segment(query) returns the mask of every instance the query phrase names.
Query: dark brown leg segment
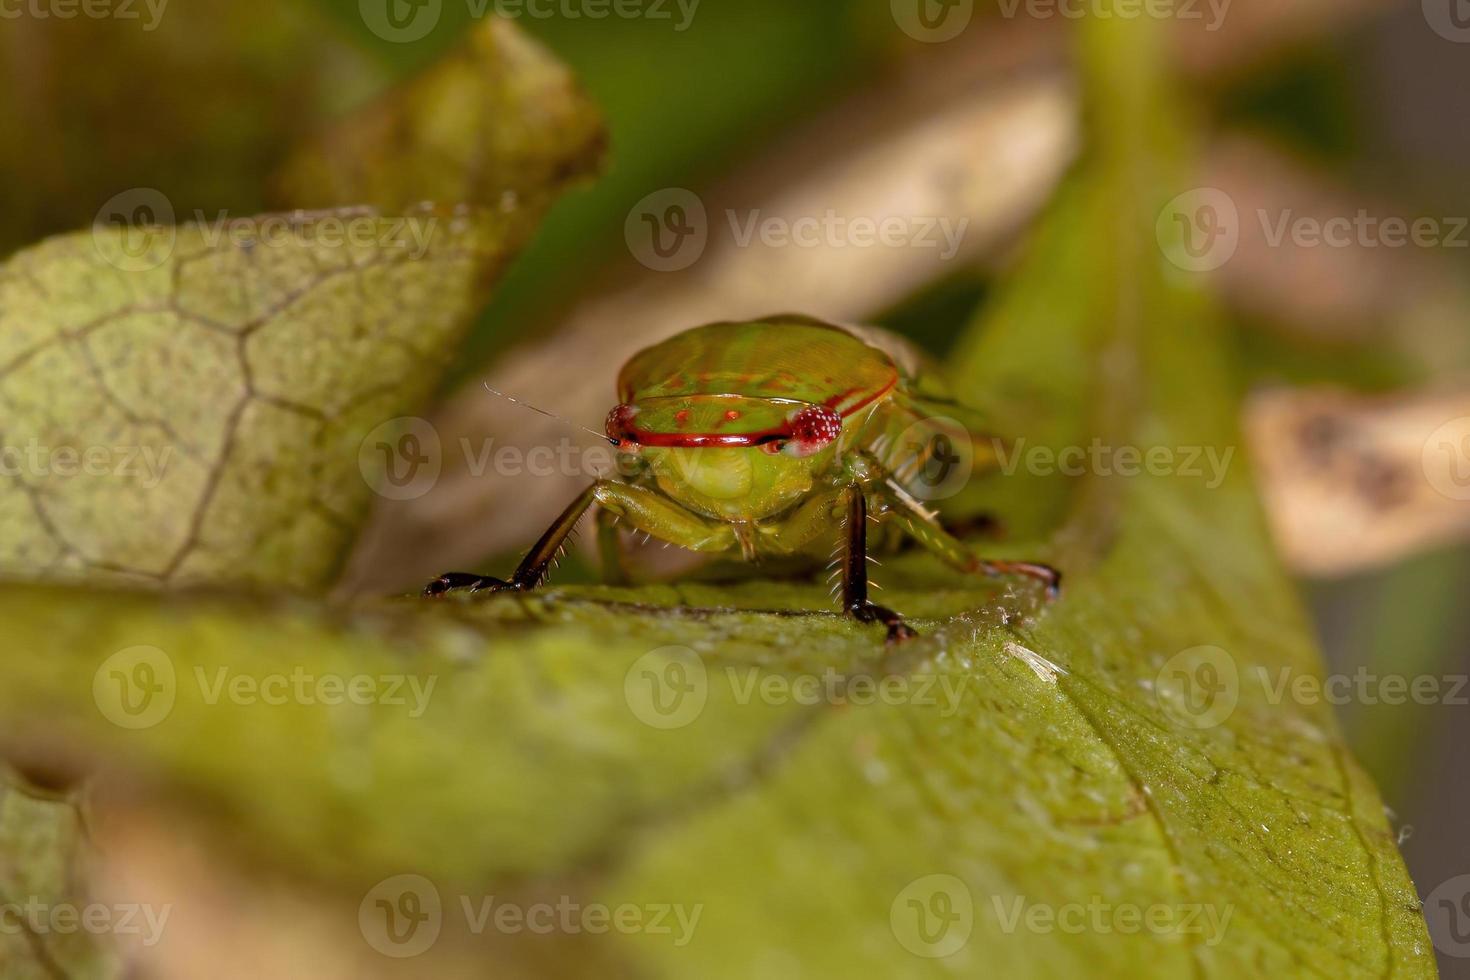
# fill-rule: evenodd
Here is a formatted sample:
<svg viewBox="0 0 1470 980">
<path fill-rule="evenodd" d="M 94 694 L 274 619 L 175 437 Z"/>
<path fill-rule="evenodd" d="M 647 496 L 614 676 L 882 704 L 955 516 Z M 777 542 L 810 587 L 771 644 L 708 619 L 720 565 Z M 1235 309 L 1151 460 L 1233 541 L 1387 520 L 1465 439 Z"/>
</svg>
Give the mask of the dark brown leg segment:
<svg viewBox="0 0 1470 980">
<path fill-rule="evenodd" d="M 426 596 L 438 596 L 455 591 L 481 592 L 524 591 L 536 588 L 546 580 L 550 566 L 581 519 L 594 502 L 596 488 L 594 484 L 578 496 L 551 525 L 524 557 L 508 581 L 493 577 L 461 572 L 446 573 L 427 585 L 422 594 Z"/>
<path fill-rule="evenodd" d="M 872 602 L 868 597 L 867 550 L 867 529 L 868 519 L 866 498 L 861 486 L 855 485 L 849 489 L 846 528 L 846 541 L 842 582 L 844 611 L 861 622 L 878 622 L 887 627 L 889 643 L 901 642 L 917 635 L 895 611 Z"/>
</svg>

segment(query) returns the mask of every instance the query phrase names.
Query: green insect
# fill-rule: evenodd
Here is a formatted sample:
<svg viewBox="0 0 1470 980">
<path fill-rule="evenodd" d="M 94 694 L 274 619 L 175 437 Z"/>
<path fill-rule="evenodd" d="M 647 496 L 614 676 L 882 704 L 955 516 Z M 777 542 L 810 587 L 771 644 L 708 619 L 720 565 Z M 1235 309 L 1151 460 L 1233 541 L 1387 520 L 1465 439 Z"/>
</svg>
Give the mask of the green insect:
<svg viewBox="0 0 1470 980">
<path fill-rule="evenodd" d="M 747 322 L 717 323 L 691 329 L 638 353 L 623 367 L 618 380 L 619 404 L 607 415 L 606 437 L 618 448 L 621 479 L 600 479 L 581 493 L 531 548 L 509 580 L 458 572 L 445 574 L 425 587 L 424 595 L 532 589 L 544 583 L 550 566 L 587 510 L 598 504 L 599 538 L 606 570 L 620 569 L 616 527 L 618 521 L 689 550 L 753 560 L 775 556 L 808 556 L 830 548 L 837 527 L 843 610 L 860 621 L 884 624 L 891 643 L 914 635 L 899 613 L 870 601 L 867 570 L 869 523 L 907 535 L 955 568 L 990 576 L 1019 575 L 1039 579 L 1051 599 L 1058 595 L 1060 574 L 1044 564 L 980 560 L 921 504 L 913 491 L 954 455 L 954 441 L 976 442 L 981 436 L 975 413 L 952 400 L 920 355 L 900 338 L 878 330 L 841 327 L 794 314 Z"/>
</svg>

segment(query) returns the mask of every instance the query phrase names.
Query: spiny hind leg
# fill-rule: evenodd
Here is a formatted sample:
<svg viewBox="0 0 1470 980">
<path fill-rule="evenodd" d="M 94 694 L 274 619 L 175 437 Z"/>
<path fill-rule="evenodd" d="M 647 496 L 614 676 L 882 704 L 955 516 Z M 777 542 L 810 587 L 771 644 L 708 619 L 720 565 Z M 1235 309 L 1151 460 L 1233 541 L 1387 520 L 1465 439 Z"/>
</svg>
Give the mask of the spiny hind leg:
<svg viewBox="0 0 1470 980">
<path fill-rule="evenodd" d="M 543 584 L 554 561 L 588 509 L 594 504 L 635 528 L 660 539 L 696 551 L 727 551 L 736 544 L 731 525 L 705 519 L 686 510 L 652 490 L 601 479 L 588 487 L 563 512 L 531 548 L 508 580 L 462 572 L 446 573 L 427 585 L 423 591 L 424 596 L 436 596 L 459 591 L 476 592 L 527 591 Z"/>
<path fill-rule="evenodd" d="M 906 624 L 901 615 L 893 610 L 873 602 L 869 597 L 867 534 L 869 521 L 867 495 L 862 485 L 854 484 L 845 490 L 846 516 L 843 530 L 845 540 L 841 566 L 843 604 L 845 612 L 861 622 L 874 622 L 883 624 L 888 630 L 887 643 L 897 643 L 910 639 L 918 634 Z"/>
<path fill-rule="evenodd" d="M 608 510 L 599 508 L 596 515 L 597 527 L 597 540 L 602 580 L 605 585 L 625 585 L 630 583 L 625 558 L 619 535 L 617 515 Z"/>
<path fill-rule="evenodd" d="M 1061 572 L 1045 564 L 1030 562 L 980 559 L 961 541 L 942 526 L 935 516 L 909 497 L 884 484 L 870 489 L 889 515 L 913 540 L 951 566 L 961 571 L 984 574 L 990 577 L 1017 576 L 1032 578 L 1042 583 L 1049 601 L 1060 596 Z"/>
<path fill-rule="evenodd" d="M 839 528 L 834 577 L 839 577 L 843 612 L 863 622 L 879 622 L 888 628 L 888 642 L 900 642 L 916 635 L 897 612 L 872 602 L 868 595 L 868 509 L 863 489 L 857 482 L 811 496 L 761 540 L 763 547 L 780 554 L 802 553 L 831 533 L 834 527 Z"/>
</svg>

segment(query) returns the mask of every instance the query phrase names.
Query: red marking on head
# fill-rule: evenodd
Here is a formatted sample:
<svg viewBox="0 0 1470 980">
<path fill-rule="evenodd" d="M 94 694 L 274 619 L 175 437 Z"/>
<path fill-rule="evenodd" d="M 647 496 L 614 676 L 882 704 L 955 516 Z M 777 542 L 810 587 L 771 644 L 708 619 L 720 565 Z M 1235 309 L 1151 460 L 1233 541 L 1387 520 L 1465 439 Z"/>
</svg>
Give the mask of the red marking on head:
<svg viewBox="0 0 1470 980">
<path fill-rule="evenodd" d="M 632 452 L 637 450 L 637 440 L 633 436 L 633 419 L 638 411 L 635 405 L 619 404 L 610 411 L 605 422 L 605 430 L 609 438 L 617 444 L 620 452 Z"/>
<path fill-rule="evenodd" d="M 770 453 L 785 451 L 799 457 L 815 454 L 832 442 L 841 433 L 843 416 L 832 408 L 821 405 L 808 405 L 793 413 L 782 425 L 763 430 L 745 433 L 704 433 L 650 431 L 637 427 L 638 406 L 625 403 L 617 406 L 609 413 L 605 424 L 608 437 L 617 444 L 621 452 L 635 452 L 641 447 L 699 448 L 704 447 L 758 447 Z M 687 420 L 688 412 L 681 410 L 675 413 L 675 421 L 682 427 Z M 724 418 L 732 421 L 741 417 L 741 411 L 727 410 Z"/>
<path fill-rule="evenodd" d="M 690 412 L 686 409 L 677 411 L 675 415 L 675 420 L 678 425 L 682 426 L 687 424 Z"/>
</svg>

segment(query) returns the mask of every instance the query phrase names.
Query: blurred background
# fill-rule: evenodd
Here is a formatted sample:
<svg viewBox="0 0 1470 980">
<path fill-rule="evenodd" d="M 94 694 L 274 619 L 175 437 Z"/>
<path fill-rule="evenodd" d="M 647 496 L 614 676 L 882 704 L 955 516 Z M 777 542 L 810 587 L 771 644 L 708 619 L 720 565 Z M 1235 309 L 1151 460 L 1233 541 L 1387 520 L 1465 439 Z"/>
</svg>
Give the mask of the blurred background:
<svg viewBox="0 0 1470 980">
<path fill-rule="evenodd" d="M 898 328 L 938 355 L 983 306 L 1083 145 L 1069 43 L 1075 4 L 912 0 L 689 0 L 619 6 L 530 0 L 501 7 L 572 66 L 607 116 L 612 144 L 604 177 L 562 198 L 479 320 L 432 417 L 438 430 L 528 447 L 566 434 L 483 394 L 481 378 L 595 427 L 611 402 L 613 375 L 629 352 L 686 324 L 788 308 Z M 1401 508 L 1402 482 L 1419 476 L 1425 419 L 1470 419 L 1470 182 L 1470 5 L 1460 0 L 1202 0 L 1174 5 L 1178 89 L 1197 117 L 1200 171 L 1175 201 L 1201 241 L 1178 271 L 1213 279 L 1233 321 L 1247 441 L 1284 559 L 1298 575 L 1333 675 L 1438 679 L 1438 696 L 1393 702 L 1349 684 L 1337 712 L 1355 751 L 1379 784 L 1421 896 L 1470 868 L 1470 781 L 1459 777 L 1470 721 L 1470 477 L 1442 492 L 1442 503 Z M 3 250 L 90 224 L 102 203 L 129 186 L 162 187 L 177 207 L 252 213 L 277 203 L 267 179 L 290 144 L 320 118 L 360 104 L 449 50 L 485 7 L 470 0 L 388 0 L 391 18 L 375 0 L 174 0 L 151 30 L 142 4 L 138 24 L 9 16 L 0 23 L 0 124 L 27 137 L 0 146 Z M 572 492 L 475 474 L 451 461 L 431 494 L 381 505 L 339 588 L 357 594 L 398 592 L 448 567 L 502 560 Z M 954 247 L 865 247 L 822 240 L 800 248 L 742 236 L 765 217 L 877 216 L 901 211 L 965 221 Z M 1470 475 L 1470 430 L 1449 429 L 1447 451 L 1462 450 L 1452 474 Z M 1441 956 L 1444 974 L 1470 976 L 1470 960 Z"/>
</svg>

